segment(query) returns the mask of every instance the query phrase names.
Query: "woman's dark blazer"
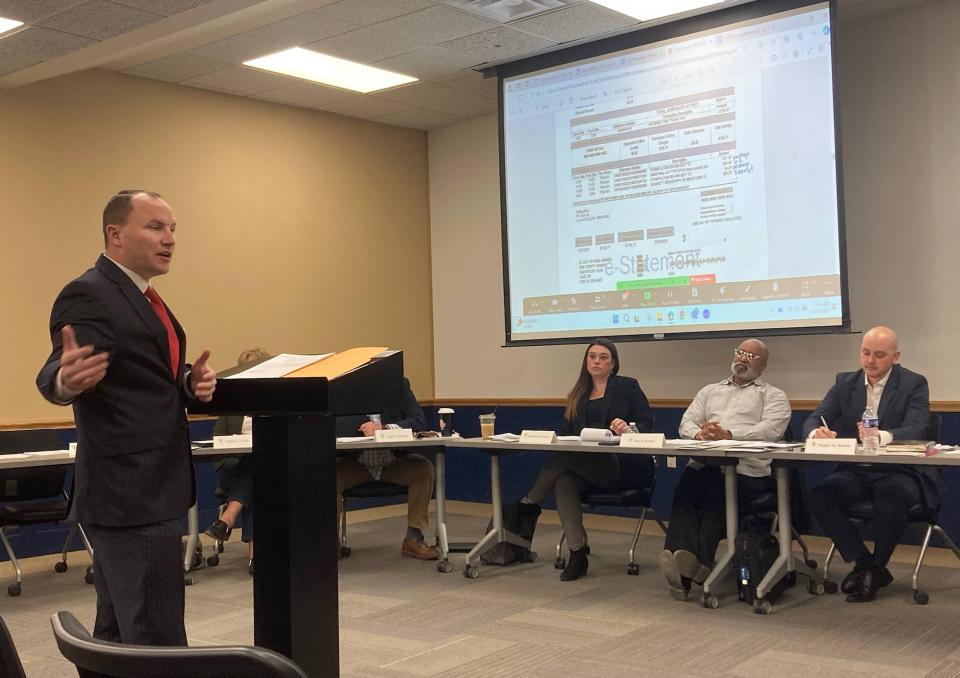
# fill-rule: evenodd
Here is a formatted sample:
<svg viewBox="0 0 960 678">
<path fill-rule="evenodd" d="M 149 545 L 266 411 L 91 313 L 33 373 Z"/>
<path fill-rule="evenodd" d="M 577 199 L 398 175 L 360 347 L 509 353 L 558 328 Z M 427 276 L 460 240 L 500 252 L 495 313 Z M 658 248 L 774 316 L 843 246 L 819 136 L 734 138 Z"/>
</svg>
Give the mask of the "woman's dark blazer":
<svg viewBox="0 0 960 678">
<path fill-rule="evenodd" d="M 627 422 L 635 422 L 640 432 L 650 432 L 654 424 L 654 416 L 645 395 L 636 379 L 617 375 L 610 375 L 601 405 L 602 409 L 602 423 L 607 427 L 613 419 L 620 418 Z M 572 421 L 565 420 L 559 435 L 578 435 L 586 425 L 586 415 L 589 392 L 580 400 L 576 415 Z"/>
</svg>

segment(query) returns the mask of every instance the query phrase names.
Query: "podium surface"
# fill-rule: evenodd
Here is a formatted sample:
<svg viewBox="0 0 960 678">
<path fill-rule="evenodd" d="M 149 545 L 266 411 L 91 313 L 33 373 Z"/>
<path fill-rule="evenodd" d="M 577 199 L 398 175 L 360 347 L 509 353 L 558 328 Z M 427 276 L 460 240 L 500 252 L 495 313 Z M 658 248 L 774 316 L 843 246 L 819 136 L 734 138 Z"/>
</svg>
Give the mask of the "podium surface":
<svg viewBox="0 0 960 678">
<path fill-rule="evenodd" d="M 290 657 L 311 676 L 335 676 L 339 673 L 336 495 L 336 459 L 335 416 L 376 413 L 401 402 L 403 373 L 402 352 L 378 350 L 372 358 L 369 351 L 359 353 L 358 365 L 344 360 L 333 376 L 300 376 L 305 370 L 297 370 L 293 376 L 274 378 L 243 378 L 243 369 L 228 370 L 219 378 L 213 400 L 190 407 L 191 413 L 253 416 L 253 518 L 256 543 L 254 577 L 254 643 Z"/>
</svg>

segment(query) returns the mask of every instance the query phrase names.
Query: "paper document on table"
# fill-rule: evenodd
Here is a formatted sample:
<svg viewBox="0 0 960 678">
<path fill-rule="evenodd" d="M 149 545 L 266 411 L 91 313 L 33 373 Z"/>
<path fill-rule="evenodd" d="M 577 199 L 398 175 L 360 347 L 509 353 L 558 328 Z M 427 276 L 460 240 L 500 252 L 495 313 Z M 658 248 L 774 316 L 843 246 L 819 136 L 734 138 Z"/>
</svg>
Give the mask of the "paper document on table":
<svg viewBox="0 0 960 678">
<path fill-rule="evenodd" d="M 764 450 L 779 449 L 788 449 L 798 447 L 802 445 L 801 443 L 767 442 L 765 441 L 739 441 L 731 446 L 740 449 L 760 449 Z"/>
<path fill-rule="evenodd" d="M 369 442 L 374 440 L 374 436 L 354 436 L 350 437 L 337 437 L 336 440 L 337 443 L 350 443 Z"/>
<path fill-rule="evenodd" d="M 23 454 L 30 457 L 47 458 L 71 458 L 75 456 L 75 453 L 70 450 L 65 449 L 61 450 L 41 451 L 24 452 Z"/>
<path fill-rule="evenodd" d="M 518 434 L 508 432 L 494 435 L 488 438 L 490 440 L 494 440 L 504 442 L 516 442 L 520 440 L 520 435 Z"/>
<path fill-rule="evenodd" d="M 559 435 L 561 436 L 557 436 L 557 442 L 580 442 L 580 436 L 574 435 L 565 436 Z"/>
<path fill-rule="evenodd" d="M 304 367 L 329 357 L 333 353 L 310 355 L 288 354 L 283 353 L 241 372 L 225 377 L 227 379 L 279 378 Z"/>
</svg>

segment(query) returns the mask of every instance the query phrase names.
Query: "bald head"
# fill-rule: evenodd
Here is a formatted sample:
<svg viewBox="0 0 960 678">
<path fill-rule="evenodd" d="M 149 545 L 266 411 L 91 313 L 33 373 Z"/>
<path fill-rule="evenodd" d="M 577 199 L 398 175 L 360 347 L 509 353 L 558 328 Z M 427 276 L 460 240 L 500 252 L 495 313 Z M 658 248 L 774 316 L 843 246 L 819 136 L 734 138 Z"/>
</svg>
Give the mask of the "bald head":
<svg viewBox="0 0 960 678">
<path fill-rule="evenodd" d="M 742 385 L 751 382 L 760 376 L 766 367 L 769 356 L 769 350 L 763 342 L 757 339 L 747 339 L 740 344 L 734 352 L 734 359 L 731 365 L 732 378 L 737 383 Z"/>
<path fill-rule="evenodd" d="M 887 375 L 900 356 L 898 336 L 890 327 L 878 326 L 871 329 L 864 334 L 861 344 L 860 362 L 869 382 L 873 384 L 882 379 Z"/>
</svg>

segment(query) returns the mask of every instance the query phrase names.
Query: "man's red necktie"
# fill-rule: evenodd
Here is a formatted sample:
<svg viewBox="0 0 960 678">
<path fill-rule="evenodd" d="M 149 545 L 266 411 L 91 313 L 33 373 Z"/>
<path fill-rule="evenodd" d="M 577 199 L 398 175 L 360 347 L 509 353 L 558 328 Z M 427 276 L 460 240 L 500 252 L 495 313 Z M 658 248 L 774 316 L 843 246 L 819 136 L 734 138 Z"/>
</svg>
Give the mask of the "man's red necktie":
<svg viewBox="0 0 960 678">
<path fill-rule="evenodd" d="M 176 377 L 179 364 L 180 350 L 179 340 L 168 312 L 162 300 L 156 291 L 152 287 L 148 287 L 145 293 L 154 311 L 160 320 L 166 330 L 168 342 L 171 371 L 175 379 Z"/>
</svg>

